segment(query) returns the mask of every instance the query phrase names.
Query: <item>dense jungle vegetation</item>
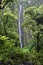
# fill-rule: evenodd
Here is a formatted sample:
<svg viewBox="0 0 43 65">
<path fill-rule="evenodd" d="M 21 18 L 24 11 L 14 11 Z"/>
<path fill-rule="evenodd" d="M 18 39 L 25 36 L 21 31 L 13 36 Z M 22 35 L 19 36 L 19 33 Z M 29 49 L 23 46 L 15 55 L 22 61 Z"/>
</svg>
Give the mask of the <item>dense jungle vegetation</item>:
<svg viewBox="0 0 43 65">
<path fill-rule="evenodd" d="M 20 45 L 19 30 L 18 31 L 19 25 L 19 12 L 20 0 L 0 0 L 0 65 L 43 65 L 43 2 L 42 0 L 40 5 L 40 2 L 37 0 L 38 1 L 34 0 L 31 4 L 27 2 L 29 1 L 27 0 L 22 0 L 23 2 L 22 3 L 23 7 L 22 18 L 23 20 L 21 21 L 23 21 L 21 25 L 23 31 L 22 34 L 23 38 L 22 36 L 23 45 L 22 43 L 23 47 L 21 49 Z"/>
</svg>

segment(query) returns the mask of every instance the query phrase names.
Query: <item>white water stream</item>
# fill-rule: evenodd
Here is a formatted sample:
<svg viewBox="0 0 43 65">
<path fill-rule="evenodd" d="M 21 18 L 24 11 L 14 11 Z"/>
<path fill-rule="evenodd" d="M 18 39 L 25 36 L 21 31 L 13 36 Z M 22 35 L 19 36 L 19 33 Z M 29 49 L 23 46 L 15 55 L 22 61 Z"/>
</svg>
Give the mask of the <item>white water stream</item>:
<svg viewBox="0 0 43 65">
<path fill-rule="evenodd" d="M 22 4 L 20 2 L 19 14 L 19 32 L 20 44 L 21 49 L 23 47 L 22 42 L 22 31 L 21 27 L 22 19 L 22 12 L 23 14 L 22 9 Z"/>
</svg>

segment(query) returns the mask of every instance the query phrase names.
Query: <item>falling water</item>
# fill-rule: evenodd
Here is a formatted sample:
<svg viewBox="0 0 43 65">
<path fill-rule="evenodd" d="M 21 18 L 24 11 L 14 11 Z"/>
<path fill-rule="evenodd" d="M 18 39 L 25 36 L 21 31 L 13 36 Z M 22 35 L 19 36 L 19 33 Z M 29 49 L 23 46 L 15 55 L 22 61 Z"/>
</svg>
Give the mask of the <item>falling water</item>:
<svg viewBox="0 0 43 65">
<path fill-rule="evenodd" d="M 24 43 L 23 38 L 24 36 L 23 35 L 24 33 L 21 25 L 23 21 L 23 9 L 22 2 L 23 4 L 22 0 L 20 0 L 20 4 L 19 11 L 19 34 L 20 42 L 20 46 L 22 49 L 24 45 L 22 44 Z M 30 5 L 31 1 L 29 0 L 28 2 Z"/>
<path fill-rule="evenodd" d="M 20 45 L 21 49 L 23 46 L 22 43 L 23 45 L 22 40 L 22 26 L 21 28 L 22 20 L 22 14 L 23 12 L 22 3 L 20 3 L 19 15 L 19 33 L 20 41 Z"/>
</svg>

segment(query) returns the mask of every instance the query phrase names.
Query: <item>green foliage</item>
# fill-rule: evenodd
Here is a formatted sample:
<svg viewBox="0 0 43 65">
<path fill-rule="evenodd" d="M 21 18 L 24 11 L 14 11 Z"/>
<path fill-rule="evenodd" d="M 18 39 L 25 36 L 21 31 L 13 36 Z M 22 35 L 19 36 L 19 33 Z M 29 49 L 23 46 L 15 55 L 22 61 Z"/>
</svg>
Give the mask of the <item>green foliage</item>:
<svg viewBox="0 0 43 65">
<path fill-rule="evenodd" d="M 43 61 L 43 53 L 41 51 L 43 51 L 43 5 L 40 6 L 40 7 L 35 7 L 35 6 L 32 6 L 32 7 L 26 8 L 26 10 L 24 11 L 24 21 L 22 25 L 24 29 L 24 32 L 26 37 L 24 37 L 24 40 L 28 40 L 26 41 L 26 44 L 25 41 L 24 41 L 26 47 L 29 48 L 30 51 L 32 51 L 30 52 L 30 56 L 29 56 L 31 61 L 32 60 L 33 62 L 35 62 L 35 65 L 43 65 L 43 62 L 40 62 Z M 37 53 L 37 51 L 39 49 L 39 52 Z M 37 45 L 39 46 L 37 47 Z M 39 36 L 38 35 L 39 34 Z M 33 49 L 31 50 L 31 49 Z M 42 60 L 40 61 L 40 60 Z M 34 48 L 35 48 L 35 49 Z"/>
<path fill-rule="evenodd" d="M 2 61 L 2 59 L 5 63 L 9 60 L 10 60 L 14 63 L 19 63 L 23 62 L 26 58 L 28 51 L 28 49 L 22 49 L 18 47 L 15 47 L 13 41 L 12 43 L 10 39 L 9 41 L 9 37 L 3 36 L 0 35 L 0 61 Z"/>
<path fill-rule="evenodd" d="M 7 0 L 2 0 L 1 4 L 0 5 L 0 6 L 2 9 L 0 9 L 0 61 L 1 63 L 5 63 L 5 65 L 8 63 L 6 62 L 11 62 L 12 64 L 13 65 L 20 65 L 22 63 L 27 61 L 30 62 L 32 61 L 34 64 L 35 65 L 43 65 L 43 5 L 39 6 L 40 7 L 34 6 L 26 8 L 25 9 L 23 13 L 23 20 L 24 18 L 23 22 L 24 21 L 21 26 L 22 26 L 24 34 L 23 32 L 24 39 L 23 40 L 24 44 L 23 42 L 24 46 L 24 48 L 20 48 L 20 46 L 19 48 L 20 44 L 18 32 L 18 15 L 19 7 L 18 7 L 20 2 L 18 1 L 20 0 L 16 1 L 18 0 L 13 0 L 13 2 L 10 0 L 9 1 L 5 6 L 3 10 L 3 6 L 5 4 Z M 38 49 L 38 53 L 37 51 Z"/>
</svg>

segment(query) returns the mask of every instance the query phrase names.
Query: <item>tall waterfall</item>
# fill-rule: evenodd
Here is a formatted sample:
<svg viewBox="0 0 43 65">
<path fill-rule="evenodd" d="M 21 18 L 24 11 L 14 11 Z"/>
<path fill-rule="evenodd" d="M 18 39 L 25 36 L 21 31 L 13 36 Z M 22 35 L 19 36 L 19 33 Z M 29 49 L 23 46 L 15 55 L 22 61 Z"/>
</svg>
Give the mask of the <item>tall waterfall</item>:
<svg viewBox="0 0 43 65">
<path fill-rule="evenodd" d="M 23 10 L 22 3 L 20 3 L 19 14 L 19 32 L 20 44 L 21 49 L 23 47 L 22 38 L 22 29 L 21 25 L 23 20 L 22 17 Z"/>
</svg>

